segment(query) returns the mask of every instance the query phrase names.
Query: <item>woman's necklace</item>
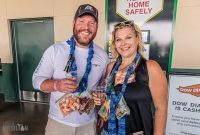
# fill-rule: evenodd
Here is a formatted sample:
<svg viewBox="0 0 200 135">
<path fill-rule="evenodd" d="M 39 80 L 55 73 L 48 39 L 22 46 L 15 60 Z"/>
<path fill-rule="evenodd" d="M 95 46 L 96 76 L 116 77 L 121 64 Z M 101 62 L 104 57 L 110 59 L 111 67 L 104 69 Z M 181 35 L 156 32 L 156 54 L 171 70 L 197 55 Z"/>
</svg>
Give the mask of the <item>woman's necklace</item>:
<svg viewBox="0 0 200 135">
<path fill-rule="evenodd" d="M 124 66 L 120 65 L 118 69 L 118 71 L 123 71 L 121 72 L 127 71 L 127 70 L 131 63 L 129 64 Z"/>
<path fill-rule="evenodd" d="M 109 117 L 110 115 L 108 122 L 108 134 L 111 135 L 116 134 L 116 121 L 115 110 L 115 106 L 117 105 L 124 94 L 127 86 L 128 80 L 128 79 L 130 76 L 132 70 L 135 66 L 137 62 L 140 57 L 140 55 L 141 54 L 137 53 L 134 59 L 130 65 L 129 65 L 124 81 L 121 92 L 118 94 L 117 95 L 113 89 L 112 83 L 114 79 L 114 77 L 121 63 L 121 60 L 118 60 L 116 64 L 114 66 L 109 79 L 108 81 L 108 85 L 106 91 L 107 94 L 110 100 L 110 112 Z M 122 117 L 122 118 L 118 120 L 118 135 L 124 135 L 126 133 L 125 120 L 125 116 Z"/>
</svg>

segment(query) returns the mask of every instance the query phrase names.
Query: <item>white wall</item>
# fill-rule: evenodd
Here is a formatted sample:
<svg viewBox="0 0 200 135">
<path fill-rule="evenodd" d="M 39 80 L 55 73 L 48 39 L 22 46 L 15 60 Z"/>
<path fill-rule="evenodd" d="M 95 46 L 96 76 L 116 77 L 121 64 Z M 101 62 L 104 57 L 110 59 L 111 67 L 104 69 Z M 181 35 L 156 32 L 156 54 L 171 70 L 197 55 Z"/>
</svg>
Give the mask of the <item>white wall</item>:
<svg viewBox="0 0 200 135">
<path fill-rule="evenodd" d="M 73 0 L 73 2 L 70 0 L 0 0 L 0 57 L 3 63 L 12 63 L 12 51 L 11 44 L 10 40 L 9 19 L 32 18 L 41 17 L 54 17 L 54 28 L 55 42 L 59 42 L 69 37 L 72 33 L 72 22 L 74 15 L 75 11 L 79 5 L 85 3 L 89 3 L 93 5 L 99 9 L 99 27 L 97 35 L 95 42 L 99 44 L 103 49 L 105 41 L 105 0 Z M 178 0 L 178 5 L 176 18 L 176 22 L 174 32 L 174 42 L 172 58 L 172 68 L 195 69 L 200 69 L 200 57 L 199 53 L 200 47 L 200 19 L 199 15 L 200 11 L 200 0 Z"/>
<path fill-rule="evenodd" d="M 74 1 L 68 0 L 0 0 L 0 55 L 0 59 L 1 57 L 3 63 L 11 63 L 13 62 L 12 55 L 12 49 L 10 40 L 9 19 L 31 18 L 44 17 L 54 17 L 54 32 L 55 38 L 54 36 L 55 42 L 56 42 L 64 40 L 69 37 L 72 33 L 72 23 L 74 16 L 76 10 L 80 4 L 89 3 L 95 6 L 99 11 L 99 27 L 97 35 L 95 39 L 95 42 L 99 44 L 102 48 L 104 47 L 105 35 L 105 4 L 104 0 L 72 0 Z"/>
<path fill-rule="evenodd" d="M 200 20 L 200 0 L 179 0 L 178 2 L 178 6 L 177 10 L 176 19 L 174 39 L 173 53 L 172 58 L 172 68 L 185 69 L 200 69 Z"/>
</svg>

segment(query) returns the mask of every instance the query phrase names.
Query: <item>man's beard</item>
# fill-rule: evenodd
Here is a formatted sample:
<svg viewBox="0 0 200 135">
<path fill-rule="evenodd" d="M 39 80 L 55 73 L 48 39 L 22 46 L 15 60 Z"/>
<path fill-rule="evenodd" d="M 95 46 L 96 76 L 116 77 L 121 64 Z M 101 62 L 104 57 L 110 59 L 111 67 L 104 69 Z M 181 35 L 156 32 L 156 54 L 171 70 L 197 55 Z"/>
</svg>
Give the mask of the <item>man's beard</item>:
<svg viewBox="0 0 200 135">
<path fill-rule="evenodd" d="M 96 33 L 94 33 L 90 39 L 86 42 L 87 41 L 82 41 L 80 37 L 79 38 L 78 33 L 82 32 L 78 30 L 75 30 L 75 28 L 73 28 L 73 32 L 75 40 L 81 45 L 84 46 L 88 46 L 95 37 L 96 35 Z"/>
</svg>

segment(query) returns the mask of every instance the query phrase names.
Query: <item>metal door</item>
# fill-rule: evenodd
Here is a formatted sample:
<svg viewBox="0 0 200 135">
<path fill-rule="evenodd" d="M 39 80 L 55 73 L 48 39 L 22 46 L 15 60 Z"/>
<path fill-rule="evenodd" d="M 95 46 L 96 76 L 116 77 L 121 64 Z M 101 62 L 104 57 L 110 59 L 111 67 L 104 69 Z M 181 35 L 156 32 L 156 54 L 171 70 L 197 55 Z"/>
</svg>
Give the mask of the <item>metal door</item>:
<svg viewBox="0 0 200 135">
<path fill-rule="evenodd" d="M 35 101 L 48 102 L 48 95 L 41 92 L 37 92 L 33 89 L 32 84 L 32 75 L 39 62 L 42 55 L 46 48 L 47 48 L 52 44 L 54 43 L 53 18 L 37 18 L 37 19 L 15 20 L 11 20 L 11 25 L 12 41 L 14 49 L 14 59 L 16 64 L 18 76 L 19 93 L 21 100 L 28 100 Z"/>
</svg>

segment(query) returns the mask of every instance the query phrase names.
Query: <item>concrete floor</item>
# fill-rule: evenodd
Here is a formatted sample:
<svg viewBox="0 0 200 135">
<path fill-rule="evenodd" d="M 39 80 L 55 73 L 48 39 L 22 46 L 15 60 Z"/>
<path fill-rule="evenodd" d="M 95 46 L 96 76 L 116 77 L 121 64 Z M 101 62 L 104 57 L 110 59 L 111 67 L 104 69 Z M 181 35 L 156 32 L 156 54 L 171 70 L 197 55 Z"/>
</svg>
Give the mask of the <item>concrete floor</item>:
<svg viewBox="0 0 200 135">
<path fill-rule="evenodd" d="M 42 104 L 26 102 L 23 102 L 19 103 L 4 103 L 0 105 L 0 135 L 44 135 L 45 128 L 47 121 L 48 110 L 49 106 L 46 104 Z"/>
</svg>

